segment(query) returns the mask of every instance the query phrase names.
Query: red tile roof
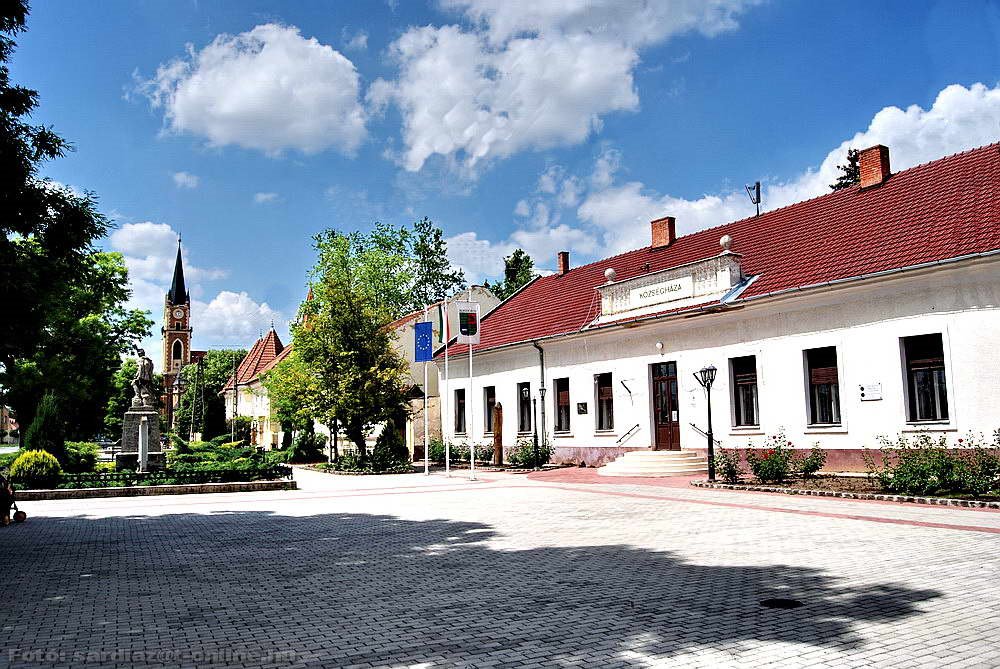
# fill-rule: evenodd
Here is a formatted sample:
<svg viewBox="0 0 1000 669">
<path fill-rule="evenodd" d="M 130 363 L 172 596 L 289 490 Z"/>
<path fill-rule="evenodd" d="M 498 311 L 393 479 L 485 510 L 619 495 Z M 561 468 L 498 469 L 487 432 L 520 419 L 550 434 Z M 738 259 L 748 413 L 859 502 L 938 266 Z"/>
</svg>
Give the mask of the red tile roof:
<svg viewBox="0 0 1000 669">
<path fill-rule="evenodd" d="M 570 270 L 567 274 L 541 277 L 481 319 L 481 342 L 474 350 L 478 351 L 582 330 L 600 313 L 600 298 L 596 288 L 605 282 L 604 271 L 613 266 L 619 281 L 718 255 L 720 237 L 726 233 L 733 238 L 732 250 L 742 255 L 743 274 L 759 276 L 739 297 L 735 303 L 767 294 L 1000 249 L 1000 142 L 937 160 L 891 175 L 882 185 L 862 190 L 856 186 L 680 238 L 668 247 L 639 249 Z M 466 352 L 466 346 L 452 343 L 450 353 Z"/>
<path fill-rule="evenodd" d="M 291 343 L 286 346 L 275 356 L 273 360 L 260 369 L 256 376 L 259 377 L 272 369 L 289 356 L 292 352 L 294 343 Z"/>
<path fill-rule="evenodd" d="M 273 327 L 268 333 L 256 341 L 251 350 L 241 362 L 237 368 L 235 376 L 239 385 L 244 385 L 255 379 L 283 350 L 284 346 Z M 233 377 L 231 376 L 222 390 L 231 390 L 233 386 Z"/>
</svg>

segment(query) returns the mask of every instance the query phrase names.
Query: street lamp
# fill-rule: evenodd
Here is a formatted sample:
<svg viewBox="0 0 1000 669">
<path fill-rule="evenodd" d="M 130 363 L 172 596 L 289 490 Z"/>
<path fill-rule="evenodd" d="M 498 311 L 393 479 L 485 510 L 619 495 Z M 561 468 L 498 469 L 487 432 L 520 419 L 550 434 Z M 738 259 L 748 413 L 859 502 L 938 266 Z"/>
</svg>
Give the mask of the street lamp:
<svg viewBox="0 0 1000 669">
<path fill-rule="evenodd" d="M 699 384 L 706 390 L 707 400 L 708 422 L 707 436 L 708 444 L 708 477 L 710 482 L 715 482 L 714 443 L 714 439 L 712 422 L 711 399 L 711 389 L 716 377 L 717 369 L 712 364 L 700 369 L 699 373 L 694 375 Z"/>
</svg>

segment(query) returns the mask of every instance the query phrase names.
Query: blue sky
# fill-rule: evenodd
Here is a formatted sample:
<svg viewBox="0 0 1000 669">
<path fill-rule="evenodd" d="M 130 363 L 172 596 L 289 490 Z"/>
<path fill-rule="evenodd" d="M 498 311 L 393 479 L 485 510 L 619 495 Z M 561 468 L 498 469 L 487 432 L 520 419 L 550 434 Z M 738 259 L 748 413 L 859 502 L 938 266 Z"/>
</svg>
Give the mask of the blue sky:
<svg viewBox="0 0 1000 669">
<path fill-rule="evenodd" d="M 56 0 L 36 3 L 12 65 L 14 78 L 42 94 L 36 121 L 52 126 L 77 147 L 75 153 L 50 165 L 47 175 L 74 188 L 94 190 L 119 227 L 105 245 L 127 254 L 135 292 L 134 303 L 159 315 L 171 270 L 175 235 L 182 232 L 195 305 L 195 347 L 248 344 L 274 319 L 282 335 L 302 296 L 312 256 L 310 236 L 322 228 L 365 229 L 376 219 L 402 224 L 427 215 L 444 228 L 454 260 L 477 282 L 500 274 L 503 254 L 524 246 L 542 269 L 554 267 L 556 250 L 571 250 L 574 265 L 648 243 L 648 219 L 673 214 L 682 233 L 752 214 L 742 185 L 761 179 L 767 209 L 824 193 L 848 146 L 890 145 L 894 170 L 1000 139 L 1000 2 L 849 2 L 832 5 L 804 1 L 584 0 L 444 0 L 440 2 L 294 2 L 178 0 L 84 3 Z"/>
</svg>

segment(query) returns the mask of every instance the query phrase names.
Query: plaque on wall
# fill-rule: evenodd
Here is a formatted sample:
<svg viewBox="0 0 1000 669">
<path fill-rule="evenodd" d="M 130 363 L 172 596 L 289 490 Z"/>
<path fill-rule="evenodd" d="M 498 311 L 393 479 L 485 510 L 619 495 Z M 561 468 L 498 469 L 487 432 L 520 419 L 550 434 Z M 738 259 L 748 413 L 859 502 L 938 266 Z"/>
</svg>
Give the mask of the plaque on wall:
<svg viewBox="0 0 1000 669">
<path fill-rule="evenodd" d="M 874 401 L 882 399 L 882 388 L 881 383 L 870 383 L 859 385 L 860 401 Z"/>
<path fill-rule="evenodd" d="M 577 410 L 577 413 L 582 415 L 588 413 L 588 402 L 578 402 L 576 406 Z"/>
</svg>

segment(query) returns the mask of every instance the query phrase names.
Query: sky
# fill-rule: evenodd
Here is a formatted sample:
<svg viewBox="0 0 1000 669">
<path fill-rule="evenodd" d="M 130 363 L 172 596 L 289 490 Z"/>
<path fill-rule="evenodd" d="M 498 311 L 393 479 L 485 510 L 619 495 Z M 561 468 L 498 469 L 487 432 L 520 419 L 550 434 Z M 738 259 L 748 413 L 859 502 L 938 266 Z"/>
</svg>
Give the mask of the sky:
<svg viewBox="0 0 1000 669">
<path fill-rule="evenodd" d="M 158 323 L 146 348 L 159 352 L 159 325 L 179 234 L 183 241 L 196 349 L 249 345 L 273 322 L 283 340 L 306 289 L 313 237 L 321 229 L 366 230 L 377 220 L 403 225 L 427 215 L 445 231 L 451 260 L 475 283 L 502 275 L 503 256 L 524 247 L 542 270 L 555 269 L 557 251 L 569 250 L 574 266 L 649 244 L 649 220 L 675 215 L 679 235 L 753 215 L 744 185 L 761 180 L 765 210 L 827 193 L 848 148 L 887 144 L 894 171 L 1000 140 L 1000 2 L 813 2 L 806 0 L 369 0 L 347 1 L 177 0 L 36 1 L 11 66 L 14 81 L 39 90 L 41 103 L 33 121 L 51 126 L 76 147 L 71 154 L 46 166 L 45 175 L 74 189 L 93 191 L 116 228 L 102 246 L 125 254 L 133 290 L 132 306 L 150 310 Z"/>
</svg>

